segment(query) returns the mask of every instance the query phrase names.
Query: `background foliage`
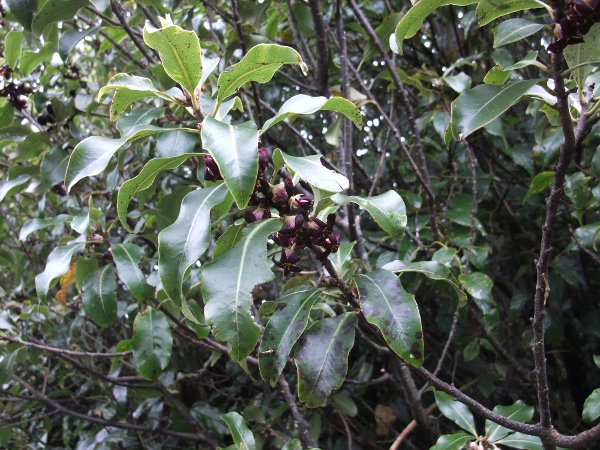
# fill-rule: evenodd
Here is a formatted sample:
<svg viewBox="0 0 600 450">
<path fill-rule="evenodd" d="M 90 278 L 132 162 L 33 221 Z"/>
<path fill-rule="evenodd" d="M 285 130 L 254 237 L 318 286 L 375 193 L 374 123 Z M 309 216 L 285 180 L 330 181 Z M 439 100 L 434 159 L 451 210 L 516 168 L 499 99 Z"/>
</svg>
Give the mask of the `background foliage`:
<svg viewBox="0 0 600 450">
<path fill-rule="evenodd" d="M 599 228 L 600 127 L 597 122 L 600 49 L 597 1 L 483 1 L 356 2 L 253 0 L 212 1 L 6 0 L 2 5 L 3 78 L 0 82 L 0 267 L 0 418 L 0 446 L 7 448 L 231 448 L 416 449 L 594 447 L 600 438 L 600 312 L 597 241 Z"/>
</svg>

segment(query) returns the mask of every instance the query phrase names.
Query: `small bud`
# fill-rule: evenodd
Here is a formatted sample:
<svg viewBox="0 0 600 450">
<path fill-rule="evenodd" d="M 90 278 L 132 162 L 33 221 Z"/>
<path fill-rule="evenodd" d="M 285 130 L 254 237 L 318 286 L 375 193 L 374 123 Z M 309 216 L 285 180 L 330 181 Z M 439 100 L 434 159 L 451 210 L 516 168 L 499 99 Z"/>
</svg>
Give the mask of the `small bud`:
<svg viewBox="0 0 600 450">
<path fill-rule="evenodd" d="M 263 171 L 267 169 L 270 160 L 267 148 L 261 146 L 258 150 L 259 168 Z"/>
<path fill-rule="evenodd" d="M 204 179 L 207 181 L 216 181 L 222 179 L 219 168 L 215 160 L 211 156 L 207 155 L 203 157 L 205 165 Z"/>
</svg>

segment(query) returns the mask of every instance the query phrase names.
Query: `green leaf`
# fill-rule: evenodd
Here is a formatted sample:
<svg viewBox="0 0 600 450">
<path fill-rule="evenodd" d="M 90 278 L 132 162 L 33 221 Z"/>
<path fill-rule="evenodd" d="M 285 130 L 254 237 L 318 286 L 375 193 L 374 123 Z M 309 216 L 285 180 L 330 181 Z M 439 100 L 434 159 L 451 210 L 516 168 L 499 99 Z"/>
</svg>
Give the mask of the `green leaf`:
<svg viewBox="0 0 600 450">
<path fill-rule="evenodd" d="M 356 196 L 346 196 L 338 193 L 330 198 L 338 205 L 343 205 L 350 202 L 355 203 L 368 211 L 381 228 L 389 234 L 395 239 L 400 240 L 403 236 L 404 231 L 407 223 L 407 217 L 405 203 L 397 192 L 391 190 L 383 194 L 368 198 L 364 198 Z"/>
<path fill-rule="evenodd" d="M 23 27 L 27 31 L 31 31 L 31 24 L 34 17 L 37 11 L 38 4 L 38 0 L 5 0 L 11 13 L 16 19 Z"/>
<path fill-rule="evenodd" d="M 196 34 L 192 31 L 187 31 L 175 25 L 171 25 L 156 30 L 148 21 L 143 31 L 144 40 L 148 46 L 158 51 L 166 73 L 190 93 L 194 107 L 196 108 L 199 100 L 196 96 L 195 90 L 199 83 L 202 76 L 202 63 L 200 42 Z"/>
<path fill-rule="evenodd" d="M 321 157 L 317 155 L 302 157 L 296 157 L 288 155 L 277 148 L 273 155 L 273 160 L 281 158 L 291 171 L 292 176 L 296 175 L 310 185 L 322 190 L 330 192 L 340 192 L 349 187 L 349 182 L 347 178 L 341 174 L 335 172 L 324 167 L 321 162 Z"/>
<path fill-rule="evenodd" d="M 544 7 L 544 4 L 536 0 L 480 0 L 476 10 L 479 25 L 483 26 L 502 16 L 523 10 L 540 8 Z"/>
<path fill-rule="evenodd" d="M 563 53 L 566 61 L 569 68 L 573 68 L 574 66 L 587 63 L 587 65 L 574 70 L 572 74 L 577 83 L 578 87 L 583 90 L 587 86 L 585 82 L 588 76 L 595 68 L 600 61 L 600 24 L 596 23 L 592 27 L 589 32 L 585 34 L 584 42 L 569 46 L 564 49 Z"/>
<path fill-rule="evenodd" d="M 348 395 L 341 393 L 332 395 L 332 400 L 336 408 L 342 413 L 347 416 L 352 417 L 356 416 L 358 413 L 358 408 L 356 404 L 352 398 Z"/>
<path fill-rule="evenodd" d="M 583 416 L 584 421 L 589 423 L 597 419 L 600 415 L 600 388 L 593 391 L 584 402 L 583 413 L 582 418 Z"/>
<path fill-rule="evenodd" d="M 126 220 L 127 214 L 127 210 L 132 198 L 139 192 L 149 188 L 154 182 L 159 173 L 166 170 L 171 170 L 177 168 L 185 161 L 191 157 L 199 155 L 197 154 L 185 154 L 183 155 L 166 158 L 156 158 L 149 161 L 137 176 L 124 182 L 118 191 L 117 206 L 118 216 L 124 228 L 131 232 L 130 228 Z"/>
<path fill-rule="evenodd" d="M 270 128 L 284 119 L 298 115 L 303 115 L 312 114 L 320 110 L 327 111 L 334 111 L 342 114 L 351 119 L 358 128 L 362 128 L 362 117 L 358 108 L 350 101 L 340 97 L 333 97 L 329 99 L 325 97 L 313 97 L 301 94 L 293 97 L 286 101 L 281 107 L 275 116 L 265 122 L 260 133 L 261 135 Z"/>
<path fill-rule="evenodd" d="M 151 108 L 138 107 L 126 114 L 121 115 L 117 121 L 116 126 L 122 136 L 129 134 L 130 130 L 139 125 L 149 125 L 152 121 L 163 117 L 165 112 L 165 107 Z M 164 157 L 167 155 L 160 155 Z M 160 137 L 165 135 L 159 135 Z"/>
<path fill-rule="evenodd" d="M 355 330 L 357 323 L 356 313 L 348 312 L 331 318 L 315 321 L 303 335 L 297 347 L 294 358 L 297 367 L 298 385 L 298 398 L 310 408 L 315 408 L 323 405 L 332 391 L 341 387 L 347 374 L 348 366 L 348 355 L 354 344 Z"/>
<path fill-rule="evenodd" d="M 94 176 L 100 174 L 106 167 L 115 153 L 124 146 L 139 139 L 152 135 L 161 133 L 177 131 L 185 131 L 196 133 L 198 131 L 191 129 L 175 128 L 161 128 L 148 125 L 138 125 L 132 129 L 128 135 L 118 139 L 113 139 L 97 136 L 93 136 L 85 139 L 78 144 L 73 151 L 70 158 L 65 178 L 65 184 L 68 191 L 80 180 L 86 177 Z"/>
<path fill-rule="evenodd" d="M 85 243 L 76 242 L 55 248 L 49 255 L 45 269 L 43 272 L 35 277 L 35 284 L 38 295 L 42 301 L 46 301 L 51 283 L 59 277 L 65 274 L 69 269 L 72 256 L 75 252 L 82 251 L 85 247 Z"/>
<path fill-rule="evenodd" d="M 545 25 L 518 18 L 510 19 L 498 25 L 494 32 L 494 42 L 493 47 L 496 48 L 518 41 L 534 34 L 545 26 Z"/>
<path fill-rule="evenodd" d="M 47 63 L 51 61 L 52 57 L 56 50 L 55 45 L 51 42 L 47 42 L 43 47 L 36 52 L 32 51 L 24 51 L 20 58 L 19 64 L 23 75 L 27 76 L 42 63 Z"/>
<path fill-rule="evenodd" d="M 528 191 L 523 201 L 524 203 L 531 195 L 539 193 L 551 186 L 554 180 L 554 171 L 545 171 L 537 174 L 532 180 Z"/>
<path fill-rule="evenodd" d="M 5 59 L 5 63 L 11 68 L 15 68 L 18 60 L 21 55 L 22 49 L 22 45 L 24 34 L 22 31 L 11 31 L 6 34 L 5 43 L 4 55 Z"/>
<path fill-rule="evenodd" d="M 476 437 L 478 436 L 475 425 L 473 416 L 470 410 L 463 404 L 455 400 L 449 395 L 441 391 L 436 390 L 434 393 L 436 403 L 441 413 L 456 424 Z"/>
<path fill-rule="evenodd" d="M 116 266 L 117 274 L 119 278 L 127 287 L 135 298 L 140 301 L 153 296 L 154 292 L 153 288 L 147 284 L 146 279 L 138 266 L 138 262 L 144 255 L 144 250 L 140 247 L 132 243 L 125 243 L 123 244 L 116 244 L 111 247 L 112 253 Z"/>
<path fill-rule="evenodd" d="M 520 100 L 523 95 L 532 87 L 536 84 L 537 80 L 527 80 L 501 85 L 479 85 L 462 93 L 457 99 L 453 101 L 451 106 L 452 126 L 452 131 L 453 135 L 456 140 L 462 140 L 475 131 L 486 125 L 501 115 L 513 105 Z"/>
<path fill-rule="evenodd" d="M 221 73 L 217 84 L 218 88 L 217 101 L 220 103 L 226 98 L 235 93 L 237 89 L 247 82 L 255 81 L 262 83 L 268 82 L 282 65 L 289 64 L 299 65 L 302 70 L 306 72 L 306 67 L 299 53 L 290 47 L 273 44 L 260 44 L 251 48 L 241 61 L 236 64 L 230 69 Z"/>
<path fill-rule="evenodd" d="M 183 199 L 177 220 L 171 225 L 161 231 L 158 237 L 158 247 L 159 257 L 158 270 L 164 289 L 168 296 L 178 304 L 183 301 L 182 296 L 182 286 L 187 270 L 207 249 L 210 244 L 211 232 L 210 212 L 211 208 L 223 200 L 227 193 L 226 186 L 222 183 L 215 186 L 193 191 L 186 195 Z"/>
<path fill-rule="evenodd" d="M 51 226 L 55 226 L 63 223 L 70 217 L 66 214 L 62 214 L 48 219 L 32 219 L 26 222 L 21 229 L 19 235 L 19 240 L 23 241 L 32 233 L 41 229 Z"/>
<path fill-rule="evenodd" d="M 6 102 L 4 106 L 0 107 L 0 129 L 12 125 L 14 118 L 14 107 L 10 103 Z"/>
<path fill-rule="evenodd" d="M 522 423 L 529 422 L 533 417 L 534 411 L 534 407 L 526 405 L 525 403 L 518 399 L 515 403 L 509 406 L 503 406 L 499 405 L 495 407 L 493 411 L 505 417 Z M 485 421 L 485 429 L 488 434 L 488 440 L 491 442 L 495 442 L 507 436 L 512 431 L 506 428 L 488 420 Z"/>
<path fill-rule="evenodd" d="M 414 296 L 404 290 L 397 276 L 389 270 L 379 269 L 370 273 L 357 275 L 354 279 L 359 291 L 361 308 L 363 314 L 368 322 L 379 328 L 385 340 L 391 349 L 404 360 L 415 367 L 422 366 L 424 359 L 424 348 L 423 331 L 419 311 Z"/>
<path fill-rule="evenodd" d="M 11 380 L 13 375 L 14 365 L 20 349 L 18 349 L 5 356 L 0 363 L 0 385 L 7 383 Z"/>
<path fill-rule="evenodd" d="M 519 432 L 517 432 L 507 436 L 503 439 L 495 442 L 497 444 L 505 445 L 512 448 L 531 450 L 542 450 L 543 448 L 542 443 L 539 437 L 527 435 Z"/>
<path fill-rule="evenodd" d="M 102 27 L 99 26 L 95 27 L 89 27 L 86 29 L 80 31 L 74 30 L 68 30 L 62 33 L 59 40 L 58 53 L 63 62 L 67 61 L 71 52 L 79 42 L 87 36 L 97 33 Z"/>
<path fill-rule="evenodd" d="M 11 180 L 0 182 L 0 203 L 8 196 L 13 195 L 19 192 L 25 188 L 25 184 L 30 180 L 31 176 L 26 174 L 22 174 Z"/>
<path fill-rule="evenodd" d="M 228 252 L 204 266 L 201 275 L 203 299 L 205 303 L 205 315 L 208 322 L 214 325 L 215 337 L 221 341 L 230 342 L 232 347 L 230 355 L 234 361 L 241 361 L 254 349 L 260 334 L 260 328 L 249 314 L 252 298 L 251 292 L 254 286 L 273 280 L 274 275 L 266 263 L 267 255 L 266 241 L 269 235 L 279 229 L 282 223 L 276 219 L 267 219 L 250 224 L 244 231 L 244 237 Z"/>
<path fill-rule="evenodd" d="M 217 164 L 228 188 L 234 198 L 238 208 L 243 209 L 247 204 L 254 190 L 258 169 L 258 131 L 255 123 L 250 121 L 237 125 L 231 125 L 218 121 L 211 117 L 207 117 L 203 123 L 201 134 L 203 147 L 210 152 Z"/>
<path fill-rule="evenodd" d="M 85 278 L 83 285 L 82 299 L 84 311 L 88 317 L 100 326 L 105 328 L 114 324 L 117 319 L 117 309 L 116 292 L 117 286 L 115 276 L 116 274 L 113 265 L 107 265 L 92 273 Z"/>
<path fill-rule="evenodd" d="M 500 66 L 503 71 L 507 71 L 510 75 L 510 71 L 517 70 L 527 66 L 535 64 L 537 59 L 538 51 L 531 51 L 522 59 L 516 63 L 512 64 L 507 64 L 501 63 Z"/>
<path fill-rule="evenodd" d="M 493 299 L 491 291 L 493 284 L 492 280 L 485 274 L 478 272 L 463 274 L 459 275 L 459 281 L 473 298 L 486 316 L 490 311 L 496 307 L 495 301 Z"/>
<path fill-rule="evenodd" d="M 72 20 L 78 10 L 86 6 L 90 6 L 89 0 L 47 0 L 35 16 L 31 24 L 31 30 L 33 34 L 39 37 L 42 33 L 46 26 L 56 22 Z"/>
<path fill-rule="evenodd" d="M 593 358 L 595 364 L 600 370 L 600 355 L 594 355 Z"/>
<path fill-rule="evenodd" d="M 150 97 L 157 97 L 172 102 L 177 101 L 173 94 L 180 91 L 176 89 L 166 92 L 161 91 L 155 87 L 152 81 L 147 78 L 121 73 L 114 76 L 98 93 L 98 101 L 102 98 L 107 91 L 115 89 L 115 93 L 110 108 L 110 121 L 116 121 L 122 113 L 133 103 L 141 98 Z"/>
<path fill-rule="evenodd" d="M 449 435 L 443 435 L 439 437 L 436 443 L 430 450 L 462 450 L 467 443 L 474 440 L 474 436 L 467 434 L 462 431 Z"/>
<path fill-rule="evenodd" d="M 279 303 L 287 303 L 286 307 L 272 315 L 265 328 L 259 350 L 259 367 L 262 378 L 273 386 L 276 384 L 286 364 L 293 347 L 305 330 L 307 325 L 311 309 L 315 302 L 320 297 L 321 291 L 313 288 L 302 286 L 288 292 L 279 299 Z"/>
<path fill-rule="evenodd" d="M 55 147 L 43 157 L 40 166 L 40 173 L 42 181 L 50 186 L 53 186 L 63 182 L 70 155 L 60 147 Z"/>
<path fill-rule="evenodd" d="M 497 85 L 501 85 L 505 83 L 510 77 L 512 71 L 504 71 L 498 64 L 489 70 L 486 74 L 483 80 L 485 84 Z"/>
<path fill-rule="evenodd" d="M 232 249 L 243 236 L 243 231 L 246 225 L 244 222 L 238 225 L 234 224 L 229 227 L 218 239 L 213 250 L 212 256 L 213 260 L 218 258 Z"/>
<path fill-rule="evenodd" d="M 179 156 L 192 153 L 199 142 L 199 136 L 185 132 L 174 131 L 175 132 L 162 134 L 157 137 L 155 149 L 159 156 L 163 158 L 167 158 Z M 200 155 L 199 153 L 195 153 L 196 157 Z"/>
<path fill-rule="evenodd" d="M 227 424 L 229 428 L 237 450 L 255 450 L 255 441 L 254 436 L 251 431 L 247 426 L 242 416 L 236 412 L 230 412 L 220 416 Z"/>
<path fill-rule="evenodd" d="M 167 320 L 164 314 L 149 307 L 147 310 L 137 315 L 134 321 L 134 329 L 132 342 L 134 358 L 139 371 L 142 376 L 149 380 L 156 380 L 167 365 L 171 355 L 173 340 L 170 328 Z"/>
<path fill-rule="evenodd" d="M 397 53 L 403 55 L 402 47 L 404 39 L 412 37 L 418 32 L 423 22 L 427 16 L 437 9 L 443 6 L 449 5 L 466 6 L 477 2 L 477 0 L 421 0 L 413 6 L 398 24 L 391 39 L 396 39 L 397 48 L 391 44 L 391 48 Z"/>
</svg>

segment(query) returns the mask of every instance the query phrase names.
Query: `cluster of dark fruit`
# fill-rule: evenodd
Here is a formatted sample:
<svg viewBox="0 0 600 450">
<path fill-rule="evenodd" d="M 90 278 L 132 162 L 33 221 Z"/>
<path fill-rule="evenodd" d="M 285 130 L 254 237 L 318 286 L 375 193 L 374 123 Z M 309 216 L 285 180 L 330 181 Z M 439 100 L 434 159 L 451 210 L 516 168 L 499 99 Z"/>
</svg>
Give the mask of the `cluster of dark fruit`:
<svg viewBox="0 0 600 450">
<path fill-rule="evenodd" d="M 567 46 L 584 42 L 584 36 L 596 22 L 600 21 L 600 0 L 568 0 L 566 1 L 561 1 L 559 6 L 555 8 L 555 22 L 554 33 L 558 40 L 548 46 L 548 51 L 555 53 L 561 53 Z"/>
<path fill-rule="evenodd" d="M 37 120 L 40 125 L 44 126 L 48 124 L 53 124 L 56 122 L 56 118 L 55 118 L 53 106 L 51 104 L 47 104 L 45 108 L 46 109 L 46 113 L 41 113 L 43 114 L 38 115 Z"/>
<path fill-rule="evenodd" d="M 27 105 L 26 99 L 22 97 L 27 96 L 33 92 L 33 91 L 30 85 L 23 83 L 17 84 L 13 82 L 10 82 L 0 89 L 0 97 L 6 97 L 8 100 L 16 109 L 21 110 L 25 109 Z M 9 67 L 3 68 L 1 73 L 5 79 L 9 79 L 12 75 L 12 71 Z"/>
<path fill-rule="evenodd" d="M 258 149 L 259 169 L 254 191 L 248 204 L 255 209 L 246 211 L 244 217 L 246 222 L 251 223 L 261 220 L 271 218 L 271 209 L 276 209 L 283 222 L 281 229 L 273 235 L 273 239 L 275 243 L 283 248 L 279 261 L 273 257 L 274 264 L 284 270 L 284 276 L 292 272 L 299 272 L 303 270 L 298 264 L 301 259 L 301 251 L 308 247 L 321 246 L 324 250 L 319 252 L 317 258 L 323 262 L 330 254 L 338 251 L 340 243 L 340 235 L 332 232 L 336 218 L 335 214 L 329 214 L 325 222 L 309 214 L 315 201 L 311 197 L 295 192 L 292 180 L 288 178 L 281 183 L 274 185 L 269 182 L 265 174 L 270 162 L 267 149 L 263 147 Z M 218 166 L 213 158 L 209 156 L 204 156 L 205 167 L 204 178 L 209 181 L 214 181 L 222 179 Z"/>
</svg>

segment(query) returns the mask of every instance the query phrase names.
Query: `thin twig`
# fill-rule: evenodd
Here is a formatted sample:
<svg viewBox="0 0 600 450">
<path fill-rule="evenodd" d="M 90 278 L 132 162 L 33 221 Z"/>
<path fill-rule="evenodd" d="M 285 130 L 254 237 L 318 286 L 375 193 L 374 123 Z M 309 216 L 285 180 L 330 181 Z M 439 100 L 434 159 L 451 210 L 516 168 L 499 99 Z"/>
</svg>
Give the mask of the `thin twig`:
<svg viewBox="0 0 600 450">
<path fill-rule="evenodd" d="M 285 400 L 289 407 L 295 422 L 300 431 L 303 443 L 306 447 L 311 448 L 315 447 L 315 444 L 308 430 L 308 426 L 300 413 L 294 397 L 291 392 L 290 387 L 283 373 L 279 380 L 280 387 Z"/>
<path fill-rule="evenodd" d="M 121 25 L 125 31 L 129 36 L 134 44 L 140 51 L 149 63 L 156 64 L 155 58 L 149 53 L 147 48 L 144 43 L 140 41 L 138 37 L 129 25 L 120 6 L 116 0 L 111 0 L 111 4 L 113 12 L 119 21 Z"/>
<path fill-rule="evenodd" d="M 3 340 L 25 346 L 47 351 L 55 354 L 62 355 L 76 356 L 96 358 L 106 358 L 123 357 L 132 354 L 132 351 L 107 353 L 87 352 L 75 351 L 51 347 L 31 342 L 24 341 L 20 339 L 11 337 L 6 335 L 0 335 L 0 340 Z"/>
<path fill-rule="evenodd" d="M 327 40 L 326 35 L 327 25 L 324 20 L 323 15 L 323 9 L 320 0 L 309 0 L 308 2 L 313 19 L 317 48 L 317 69 L 315 79 L 315 83 L 321 95 L 328 95 L 328 68 L 329 64 L 328 55 Z"/>
</svg>

